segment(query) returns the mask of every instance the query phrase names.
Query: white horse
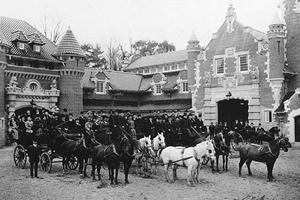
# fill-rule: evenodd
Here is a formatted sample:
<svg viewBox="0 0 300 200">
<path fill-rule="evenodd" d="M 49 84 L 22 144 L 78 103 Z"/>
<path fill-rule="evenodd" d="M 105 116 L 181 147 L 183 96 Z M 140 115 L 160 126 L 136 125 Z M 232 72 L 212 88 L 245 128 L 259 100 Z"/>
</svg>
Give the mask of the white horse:
<svg viewBox="0 0 300 200">
<path fill-rule="evenodd" d="M 152 147 L 154 155 L 153 156 L 152 162 L 153 163 L 154 163 L 155 168 L 154 173 L 157 174 L 157 165 L 159 161 L 159 156 L 161 151 L 166 147 L 165 140 L 163 133 L 158 133 L 158 134 L 153 140 L 153 145 Z M 153 164 L 151 165 L 151 169 L 153 165 Z"/>
<path fill-rule="evenodd" d="M 194 147 L 187 147 L 189 148 L 181 147 L 177 147 L 169 146 L 162 150 L 160 157 L 162 160 L 164 164 L 164 171 L 166 179 L 170 182 L 175 182 L 173 181 L 177 179 L 177 171 L 176 171 L 178 166 L 186 166 L 188 169 L 188 174 L 187 181 L 189 186 L 194 186 L 195 183 L 198 182 L 198 178 L 200 166 L 205 158 L 214 159 L 215 151 L 213 145 L 210 141 L 205 141 L 198 144 Z M 168 173 L 168 169 L 171 164 L 173 164 L 173 180 L 171 180 Z"/>
<path fill-rule="evenodd" d="M 152 149 L 152 145 L 151 136 L 146 137 L 145 135 L 144 137 L 138 140 L 138 146 L 137 151 L 135 157 L 136 162 L 137 164 L 137 168 L 136 172 L 137 174 L 142 173 L 142 169 L 141 168 L 145 169 L 149 167 L 145 166 L 148 162 L 148 158 L 155 154 L 154 153 Z"/>
</svg>

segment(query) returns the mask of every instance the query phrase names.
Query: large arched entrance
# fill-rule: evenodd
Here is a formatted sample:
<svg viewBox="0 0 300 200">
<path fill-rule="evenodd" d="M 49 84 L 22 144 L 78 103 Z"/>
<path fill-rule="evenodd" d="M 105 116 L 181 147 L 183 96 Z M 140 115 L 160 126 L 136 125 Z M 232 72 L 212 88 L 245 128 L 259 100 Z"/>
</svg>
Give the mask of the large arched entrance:
<svg viewBox="0 0 300 200">
<path fill-rule="evenodd" d="M 226 123 L 230 126 L 234 126 L 233 125 L 236 120 L 243 121 L 243 122 L 248 121 L 248 101 L 237 99 L 228 99 L 230 100 L 225 99 L 227 100 L 222 100 L 218 102 L 218 121 L 221 122 L 228 122 Z"/>
<path fill-rule="evenodd" d="M 300 115 L 299 115 L 295 117 L 295 142 L 300 142 Z"/>
</svg>

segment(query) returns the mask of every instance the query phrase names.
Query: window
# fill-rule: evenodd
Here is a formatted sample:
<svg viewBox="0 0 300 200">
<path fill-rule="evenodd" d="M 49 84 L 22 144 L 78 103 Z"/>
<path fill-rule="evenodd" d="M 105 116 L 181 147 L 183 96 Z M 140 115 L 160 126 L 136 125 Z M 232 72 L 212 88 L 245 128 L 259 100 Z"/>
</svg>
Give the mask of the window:
<svg viewBox="0 0 300 200">
<path fill-rule="evenodd" d="M 184 69 L 185 67 L 185 65 L 184 64 L 180 64 L 179 67 L 179 69 Z"/>
<path fill-rule="evenodd" d="M 143 70 L 138 70 L 137 74 L 138 73 L 139 74 L 143 74 Z"/>
<path fill-rule="evenodd" d="M 164 71 L 169 71 L 170 70 L 170 66 L 164 66 Z"/>
<path fill-rule="evenodd" d="M 279 56 L 280 54 L 280 41 L 277 41 L 278 54 Z"/>
<path fill-rule="evenodd" d="M 156 84 L 154 89 L 154 93 L 157 95 L 162 94 L 161 84 L 160 86 L 160 84 Z"/>
<path fill-rule="evenodd" d="M 265 122 L 272 122 L 272 111 L 268 110 L 266 111 L 265 112 Z"/>
<path fill-rule="evenodd" d="M 104 81 L 97 81 L 96 89 L 96 93 L 104 94 L 105 92 L 105 85 Z"/>
<path fill-rule="evenodd" d="M 171 68 L 171 70 L 177 70 L 177 65 L 172 65 Z"/>
<path fill-rule="evenodd" d="M 144 74 L 149 74 L 150 72 L 149 68 L 145 68 L 147 69 L 144 69 Z"/>
<path fill-rule="evenodd" d="M 20 42 L 18 42 L 17 45 L 20 50 L 24 50 L 25 48 L 25 47 L 24 43 Z"/>
<path fill-rule="evenodd" d="M 33 50 L 36 52 L 40 52 L 41 51 L 41 47 L 38 45 L 33 45 Z"/>
<path fill-rule="evenodd" d="M 241 55 L 243 56 L 239 56 L 239 62 L 240 72 L 248 71 L 248 62 L 247 55 Z"/>
<path fill-rule="evenodd" d="M 189 91 L 188 86 L 188 82 L 182 82 L 182 92 L 185 93 Z"/>
<path fill-rule="evenodd" d="M 4 118 L 0 118 L 0 129 L 4 129 L 5 127 L 5 123 Z"/>
<path fill-rule="evenodd" d="M 224 74 L 224 59 L 223 58 L 219 58 L 215 60 L 216 69 L 216 73 L 219 74 Z"/>
<path fill-rule="evenodd" d="M 152 67 L 151 69 L 151 73 L 156 73 L 157 69 L 156 67 Z"/>
</svg>

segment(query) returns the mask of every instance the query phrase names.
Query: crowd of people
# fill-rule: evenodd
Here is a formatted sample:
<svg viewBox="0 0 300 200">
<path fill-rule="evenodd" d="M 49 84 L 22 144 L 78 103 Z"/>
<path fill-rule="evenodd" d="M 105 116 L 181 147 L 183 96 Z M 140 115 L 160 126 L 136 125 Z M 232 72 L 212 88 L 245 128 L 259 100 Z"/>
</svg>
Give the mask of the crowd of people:
<svg viewBox="0 0 300 200">
<path fill-rule="evenodd" d="M 216 133 L 222 132 L 225 134 L 232 130 L 238 131 L 246 140 L 255 137 L 260 131 L 264 131 L 260 123 L 256 129 L 253 123 L 249 124 L 237 120 L 235 124 L 230 126 L 226 123 L 212 123 L 208 126 L 205 126 L 200 115 L 190 112 L 162 112 L 158 111 L 145 114 L 140 114 L 116 110 L 108 113 L 104 112 L 96 112 L 90 111 L 81 113 L 79 117 L 75 119 L 72 113 L 68 113 L 67 109 L 63 109 L 62 112 L 53 113 L 44 109 L 35 109 L 31 110 L 27 110 L 26 114 L 12 115 L 9 119 L 9 136 L 10 141 L 18 141 L 22 135 L 33 138 L 39 135 L 41 132 L 46 133 L 55 127 L 59 126 L 67 132 L 71 134 L 78 134 L 80 135 L 85 132 L 90 133 L 107 138 L 107 134 L 122 129 L 131 135 L 134 139 L 139 139 L 144 136 L 150 136 L 153 138 L 159 133 L 165 133 L 165 136 L 172 140 L 179 141 L 186 135 L 190 137 L 195 137 L 199 133 L 205 137 L 209 135 L 212 139 Z M 108 138 L 109 140 L 113 140 L 113 138 Z"/>
</svg>

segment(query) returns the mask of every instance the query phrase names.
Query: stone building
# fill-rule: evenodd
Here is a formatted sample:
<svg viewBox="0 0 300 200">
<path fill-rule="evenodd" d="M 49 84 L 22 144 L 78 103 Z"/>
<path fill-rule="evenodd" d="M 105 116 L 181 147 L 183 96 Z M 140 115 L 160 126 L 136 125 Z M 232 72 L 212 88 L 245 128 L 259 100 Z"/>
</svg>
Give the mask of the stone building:
<svg viewBox="0 0 300 200">
<path fill-rule="evenodd" d="M 206 125 L 212 122 L 227 122 L 232 125 L 236 120 L 243 121 L 248 121 L 257 125 L 261 123 L 265 129 L 280 125 L 282 133 L 287 134 L 292 142 L 300 142 L 299 138 L 300 128 L 299 93 L 300 51 L 300 30 L 299 1 L 295 0 L 284 0 L 281 5 L 283 12 L 283 17 L 284 21 L 276 14 L 272 22 L 269 26 L 269 30 L 266 34 L 244 25 L 239 22 L 234 8 L 231 4 L 227 11 L 225 21 L 213 36 L 207 46 L 202 51 L 199 45 L 199 40 L 190 41 L 187 48 L 191 59 L 188 66 L 189 73 L 189 83 L 192 94 L 192 109 L 201 113 Z"/>
<path fill-rule="evenodd" d="M 0 17 L 0 146 L 4 145 L 5 141 L 5 131 L 8 117 L 14 113 L 21 113 L 33 107 L 40 107 L 54 111 L 58 107 L 65 108 L 76 115 L 83 109 L 81 81 L 84 73 L 84 54 L 70 29 L 65 34 L 57 46 L 37 30 L 25 21 L 4 17 Z"/>
</svg>

